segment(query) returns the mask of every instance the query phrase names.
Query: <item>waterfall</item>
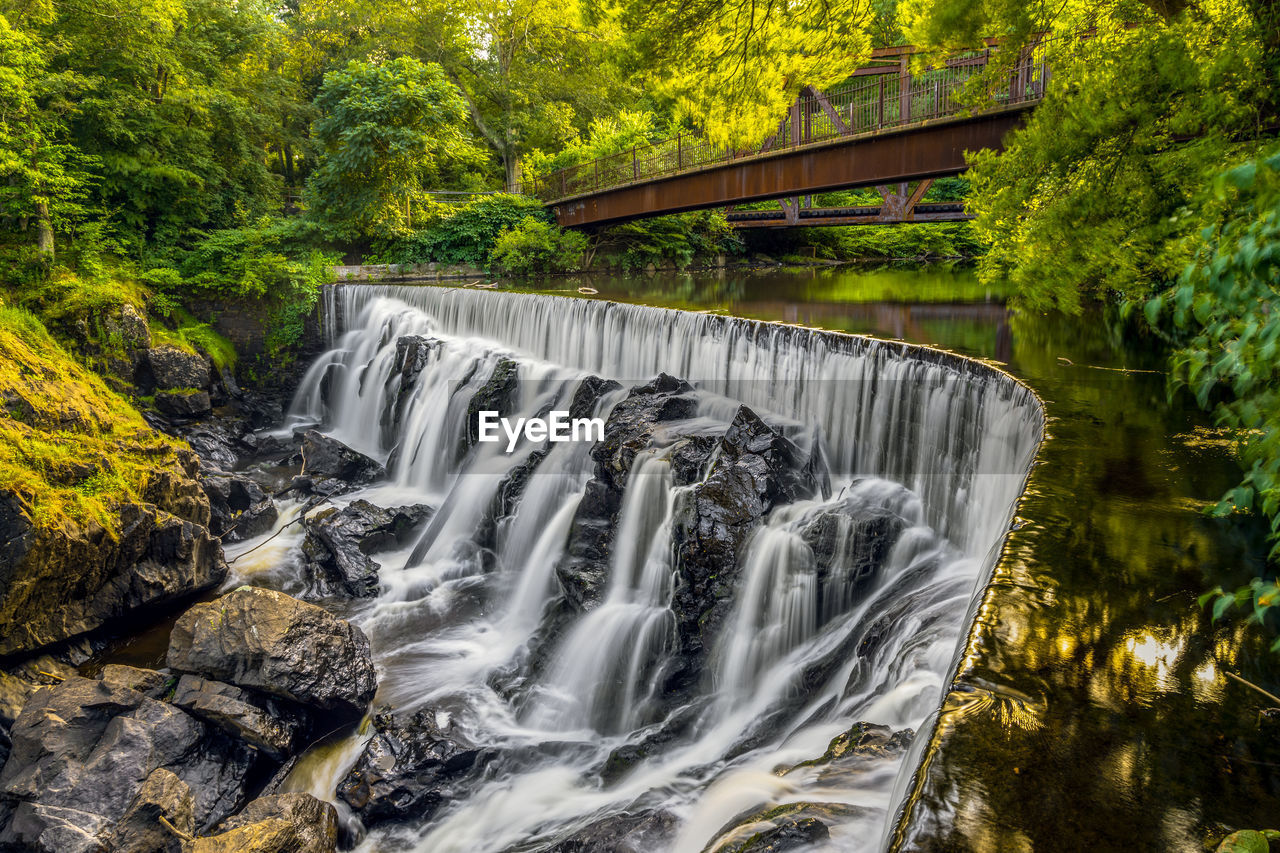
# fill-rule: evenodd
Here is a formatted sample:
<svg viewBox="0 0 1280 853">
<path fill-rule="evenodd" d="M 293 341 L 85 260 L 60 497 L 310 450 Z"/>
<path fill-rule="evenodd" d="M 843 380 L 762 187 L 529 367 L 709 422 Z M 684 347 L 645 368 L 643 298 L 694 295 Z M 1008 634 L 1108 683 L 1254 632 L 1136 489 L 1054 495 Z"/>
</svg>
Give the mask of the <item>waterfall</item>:
<svg viewBox="0 0 1280 853">
<path fill-rule="evenodd" d="M 538 850 L 612 815 L 657 812 L 673 816 L 668 849 L 696 852 L 743 813 L 781 803 L 817 802 L 833 808 L 832 849 L 875 850 L 895 810 L 895 780 L 914 771 L 897 752 L 834 774 L 803 765 L 855 720 L 902 728 L 924 725 L 940 703 L 1040 438 L 1043 412 L 1032 392 L 990 366 L 927 348 L 715 315 L 552 296 L 395 285 L 340 285 L 326 290 L 323 306 L 330 349 L 309 366 L 282 430 L 313 426 L 387 465 L 387 480 L 355 494 L 383 506 L 428 503 L 436 512 L 415 540 L 381 561 L 381 594 L 352 615 L 370 635 L 382 676 L 379 699 L 405 711 L 428 706 L 448 714 L 469 741 L 499 748 L 538 747 L 536 759 L 495 760 L 483 779 L 429 822 L 373 832 L 361 849 L 376 850 L 393 834 L 396 844 L 424 851 Z M 706 651 L 705 670 L 682 680 L 675 598 L 678 585 L 677 516 L 719 458 L 714 450 L 700 471 L 675 476 L 680 437 L 724 435 L 744 403 L 830 474 L 831 490 L 775 506 L 745 538 L 724 616 Z M 631 388 L 661 373 L 691 382 L 697 411 L 661 426 L 631 464 L 618 508 L 600 601 L 580 613 L 565 605 L 556 571 L 596 468 L 591 443 L 466 443 L 468 405 L 496 381 L 509 379 L 516 411 L 524 417 L 566 408 L 602 378 L 623 386 L 595 396 L 592 414 L 606 419 Z M 620 775 L 608 770 L 622 754 L 640 756 Z M 418 359 L 413 373 L 403 368 L 409 347 Z"/>
</svg>

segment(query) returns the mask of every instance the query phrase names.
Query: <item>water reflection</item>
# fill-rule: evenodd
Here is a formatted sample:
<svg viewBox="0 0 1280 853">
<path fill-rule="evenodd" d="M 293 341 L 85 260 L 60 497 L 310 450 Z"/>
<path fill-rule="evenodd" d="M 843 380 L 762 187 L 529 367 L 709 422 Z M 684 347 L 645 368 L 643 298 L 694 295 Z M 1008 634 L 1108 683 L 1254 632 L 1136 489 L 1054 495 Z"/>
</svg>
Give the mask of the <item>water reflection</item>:
<svg viewBox="0 0 1280 853">
<path fill-rule="evenodd" d="M 977 621 L 898 837 L 901 849 L 940 851 L 1198 850 L 1229 828 L 1273 826 L 1280 811 L 1280 739 L 1258 715 L 1268 701 L 1223 674 L 1232 671 L 1276 693 L 1280 673 L 1257 630 L 1237 621 L 1213 626 L 1194 601 L 1208 587 L 1241 583 L 1258 570 L 1265 551 L 1260 527 L 1235 519 L 1211 520 L 1198 511 L 1238 477 L 1225 437 L 1186 401 L 1168 403 L 1159 345 L 1129 336 L 1099 309 L 1077 318 L 1006 311 L 1001 290 L 984 288 L 964 270 L 937 268 L 669 275 L 548 282 L 547 289 L 597 288 L 600 297 L 727 313 L 931 344 L 1003 363 L 1046 399 L 1050 431 Z"/>
</svg>

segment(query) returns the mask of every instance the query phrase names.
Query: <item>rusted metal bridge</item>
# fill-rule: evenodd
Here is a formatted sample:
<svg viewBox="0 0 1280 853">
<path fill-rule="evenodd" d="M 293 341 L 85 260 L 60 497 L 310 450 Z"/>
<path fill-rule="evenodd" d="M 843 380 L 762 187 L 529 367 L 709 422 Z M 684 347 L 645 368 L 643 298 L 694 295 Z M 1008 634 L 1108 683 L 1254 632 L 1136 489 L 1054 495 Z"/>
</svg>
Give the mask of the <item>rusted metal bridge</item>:
<svg viewBox="0 0 1280 853">
<path fill-rule="evenodd" d="M 1002 148 L 1004 138 L 1042 98 L 1050 76 L 1043 41 L 1022 50 L 1008 65 L 1008 84 L 988 91 L 986 104 L 976 109 L 958 94 L 991 63 L 998 46 L 949 57 L 912 74 L 912 47 L 880 49 L 844 84 L 825 93 L 807 86 L 772 135 L 756 150 L 726 150 L 690 133 L 532 179 L 521 188 L 546 202 L 562 226 L 597 226 L 650 216 L 711 208 L 728 208 L 728 218 L 739 227 L 783 227 L 919 221 L 952 221 L 969 217 L 958 203 L 923 203 L 933 180 L 965 171 L 965 152 Z M 877 187 L 882 203 L 856 207 L 814 208 L 813 195 L 859 187 Z M 779 200 L 780 210 L 736 210 L 740 204 Z"/>
</svg>

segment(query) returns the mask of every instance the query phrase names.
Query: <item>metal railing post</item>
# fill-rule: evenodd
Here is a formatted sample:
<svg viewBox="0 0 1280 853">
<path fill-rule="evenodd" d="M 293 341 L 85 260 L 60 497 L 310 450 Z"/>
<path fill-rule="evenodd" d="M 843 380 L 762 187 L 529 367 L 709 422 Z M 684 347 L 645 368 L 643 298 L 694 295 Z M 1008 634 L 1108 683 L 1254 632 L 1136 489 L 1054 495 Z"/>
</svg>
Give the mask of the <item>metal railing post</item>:
<svg viewBox="0 0 1280 853">
<path fill-rule="evenodd" d="M 637 181 L 639 176 L 638 171 L 637 146 L 633 146 L 633 181 Z"/>
<path fill-rule="evenodd" d="M 682 134 L 678 134 L 677 139 L 677 167 L 676 171 L 680 171 L 682 168 Z"/>
</svg>

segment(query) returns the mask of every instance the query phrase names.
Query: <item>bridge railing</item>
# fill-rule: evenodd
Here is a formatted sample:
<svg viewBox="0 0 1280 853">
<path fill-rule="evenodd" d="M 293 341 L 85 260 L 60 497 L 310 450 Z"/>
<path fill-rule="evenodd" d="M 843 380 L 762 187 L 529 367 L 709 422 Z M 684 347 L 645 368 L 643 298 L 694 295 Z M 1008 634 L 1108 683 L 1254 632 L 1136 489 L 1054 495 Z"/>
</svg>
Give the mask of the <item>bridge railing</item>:
<svg viewBox="0 0 1280 853">
<path fill-rule="evenodd" d="M 950 58 L 913 76 L 905 58 L 895 66 L 863 69 L 850 81 L 824 93 L 807 87 L 792 104 L 776 131 L 759 149 L 735 150 L 714 145 L 698 135 L 684 134 L 649 145 L 610 155 L 525 181 L 520 190 L 547 202 L 654 179 L 709 166 L 847 136 L 860 135 L 970 113 L 974 108 L 958 95 L 976 77 L 984 72 L 994 53 L 990 48 Z M 989 110 L 1041 99 L 1050 78 L 1046 39 L 1024 48 L 1010 65 L 1007 88 L 1002 81 L 988 93 Z"/>
</svg>

